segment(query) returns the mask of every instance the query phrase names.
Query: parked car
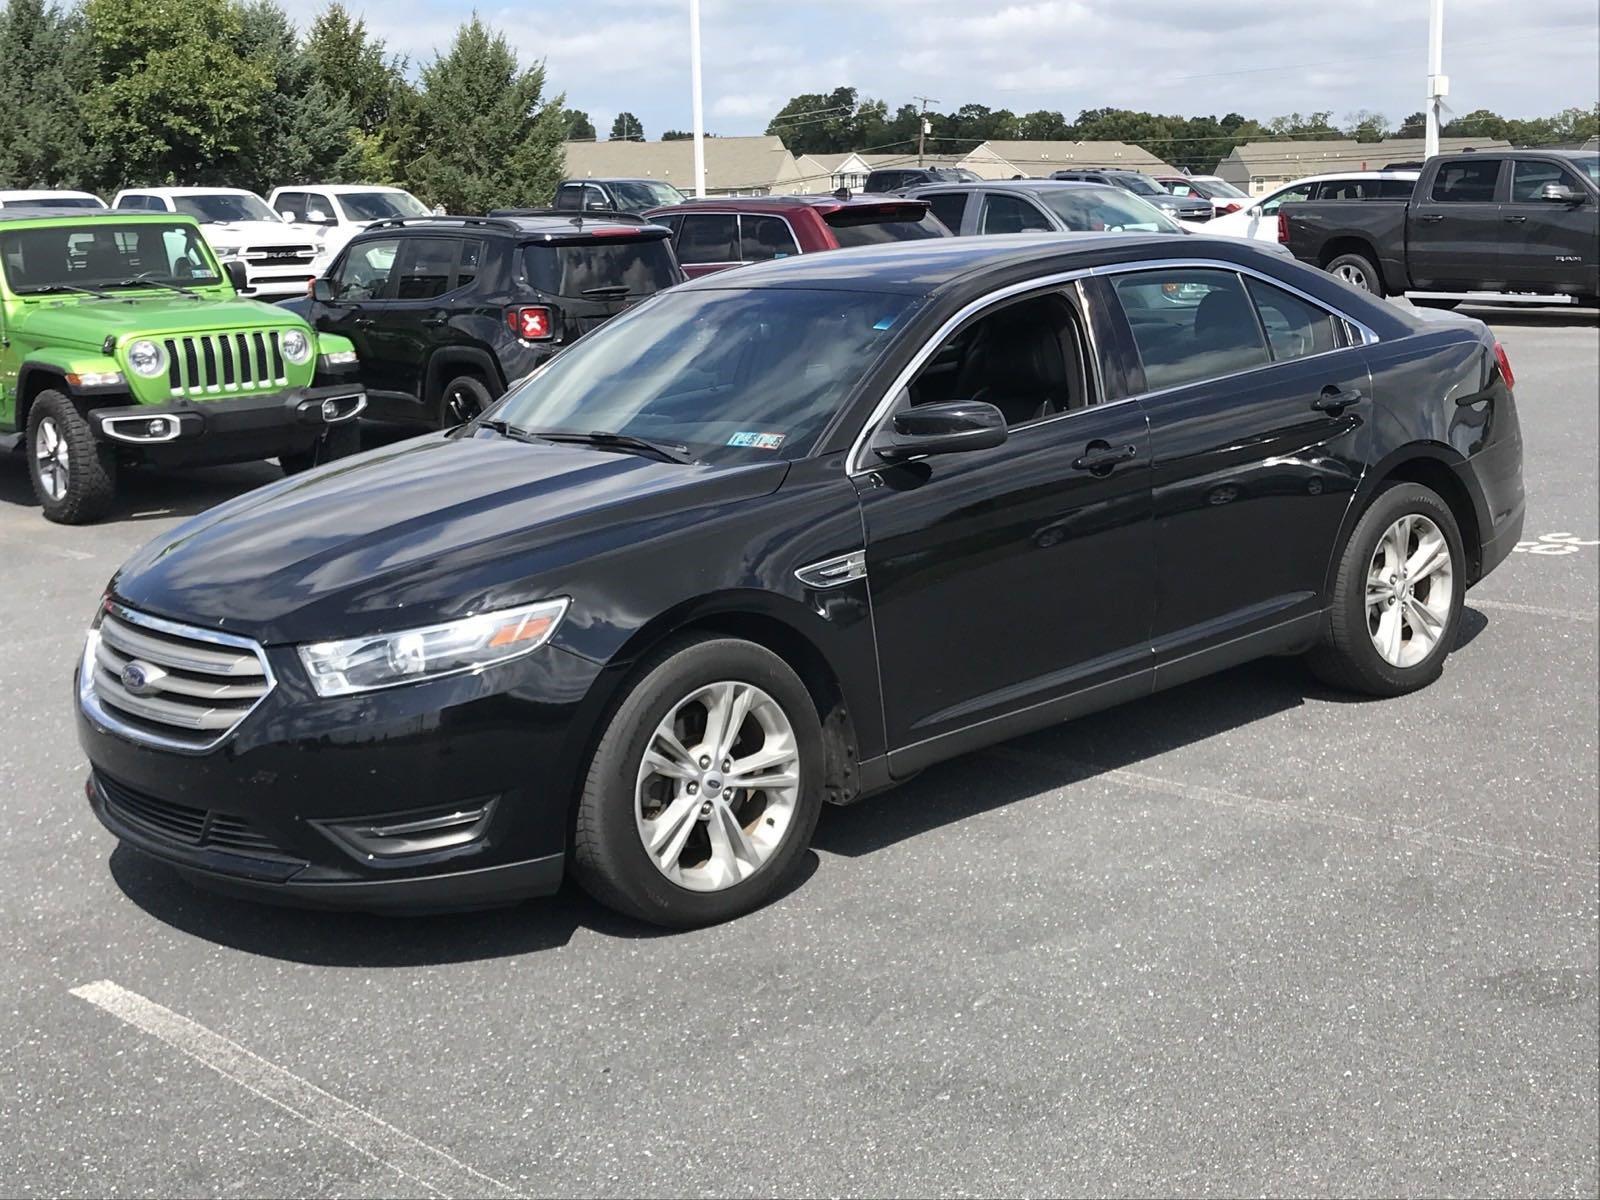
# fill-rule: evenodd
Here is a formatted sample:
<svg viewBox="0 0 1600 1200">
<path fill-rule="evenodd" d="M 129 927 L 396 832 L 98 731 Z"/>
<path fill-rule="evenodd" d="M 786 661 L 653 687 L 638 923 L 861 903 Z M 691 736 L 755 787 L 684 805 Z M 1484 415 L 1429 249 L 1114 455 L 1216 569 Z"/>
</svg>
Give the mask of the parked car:
<svg viewBox="0 0 1600 1200">
<path fill-rule="evenodd" d="M 927 203 L 936 217 L 956 234 L 967 235 L 1053 231 L 1061 233 L 1120 231 L 1181 234 L 1188 230 L 1170 215 L 1131 193 L 1113 185 L 1034 179 L 934 185 L 912 189 L 906 196 Z"/>
<path fill-rule="evenodd" d="M 1437 156 L 1426 163 L 1410 197 L 1386 203 L 1358 204 L 1323 199 L 1283 205 L 1279 214 L 1281 237 L 1297 258 L 1325 269 L 1355 287 L 1382 296 L 1407 292 L 1516 294 L 1570 297 L 1583 304 L 1600 304 L 1600 155 L 1595 152 L 1488 151 Z M 1459 299 L 1439 298 L 1427 302 L 1452 307 Z"/>
<path fill-rule="evenodd" d="M 1211 201 L 1196 197 L 1174 195 L 1152 177 L 1136 170 L 1064 170 L 1052 172 L 1051 179 L 1094 183 L 1118 187 L 1130 192 L 1172 216 L 1182 220 L 1194 222 L 1209 222 L 1213 217 Z"/>
<path fill-rule="evenodd" d="M 722 197 L 648 212 L 645 217 L 672 230 L 674 251 L 687 277 L 693 278 L 745 264 L 859 245 L 950 236 L 948 231 L 929 214 L 926 202 L 878 196 L 837 197 L 823 196 Z"/>
<path fill-rule="evenodd" d="M 127 465 L 184 466 L 277 457 L 290 474 L 357 449 L 355 419 L 365 403 L 350 343 L 337 336 L 319 336 L 293 314 L 237 295 L 242 264 L 219 265 L 195 221 L 185 215 L 19 209 L 0 211 L 0 430 L 12 447 L 25 447 L 33 487 L 46 519 L 71 524 L 90 522 L 110 509 L 120 469 Z"/>
<path fill-rule="evenodd" d="M 1409 197 L 1418 172 L 1380 171 L 1334 173 L 1303 178 L 1281 187 L 1243 210 L 1215 218 L 1207 227 L 1207 234 L 1241 237 L 1268 243 L 1278 243 L 1278 212 L 1282 204 L 1311 199 L 1382 200 Z"/>
<path fill-rule="evenodd" d="M 355 234 L 376 221 L 432 215 L 432 210 L 408 191 L 394 187 L 360 184 L 305 184 L 275 188 L 268 199 L 268 205 L 285 222 L 311 237 L 317 246 L 320 258 L 325 266 Z"/>
<path fill-rule="evenodd" d="M 664 206 L 682 203 L 686 198 L 679 189 L 663 181 L 644 178 L 587 178 L 565 180 L 557 187 L 554 203 L 556 209 L 564 211 L 585 211 L 608 210 L 633 213 L 641 213 Z"/>
<path fill-rule="evenodd" d="M 285 305 L 303 313 L 318 330 L 350 339 L 360 358 L 372 416 L 436 427 L 455 426 L 481 413 L 514 381 L 528 374 L 570 343 L 635 304 L 684 279 L 669 246 L 670 231 L 631 215 L 611 213 L 594 220 L 543 210 L 526 215 L 405 218 L 374 223 L 353 238 L 306 298 Z"/>
<path fill-rule="evenodd" d="M 1506 356 L 1481 322 L 1425 320 L 1237 239 L 1049 235 L 882 244 L 753 265 L 665 292 L 576 343 L 478 420 L 244 495 L 158 537 L 116 573 L 86 644 L 77 681 L 80 741 L 92 766 L 90 805 L 115 836 L 206 885 L 267 899 L 370 908 L 482 905 L 553 891 L 569 869 L 601 901 L 645 921 L 685 927 L 734 917 L 780 893 L 801 865 L 822 804 L 856 802 L 949 757 L 1266 654 L 1307 653 L 1320 676 L 1350 690 L 1392 697 L 1436 680 L 1457 640 L 1466 592 L 1509 555 L 1523 528 L 1521 441 Z M 235 681 L 225 700 L 199 702 L 153 673 L 183 662 L 186 679 Z M 141 697 L 123 682 L 133 661 L 153 672 Z"/>
<path fill-rule="evenodd" d="M 317 248 L 304 232 L 288 227 L 258 195 L 244 189 L 184 187 L 126 189 L 116 194 L 112 206 L 115 210 L 182 214 L 198 220 L 209 244 L 223 263 L 238 261 L 245 266 L 244 294 L 266 300 L 303 294 L 324 263 Z"/>
<path fill-rule="evenodd" d="M 90 210 L 102 210 L 107 207 L 104 201 L 92 193 L 78 191 L 54 189 L 37 190 L 0 190 L 0 209 L 11 207 L 23 207 L 39 209 Z"/>
<path fill-rule="evenodd" d="M 870 171 L 864 180 L 861 191 L 870 194 L 896 193 L 905 189 L 931 183 L 970 182 L 979 180 L 980 176 L 966 168 L 948 167 L 912 167 L 881 168 Z"/>
<path fill-rule="evenodd" d="M 1251 200 L 1247 193 L 1216 177 L 1175 175 L 1171 176 L 1154 176 L 1155 181 L 1175 196 L 1205 200 L 1211 202 L 1214 218 L 1237 212 L 1249 207 Z"/>
</svg>

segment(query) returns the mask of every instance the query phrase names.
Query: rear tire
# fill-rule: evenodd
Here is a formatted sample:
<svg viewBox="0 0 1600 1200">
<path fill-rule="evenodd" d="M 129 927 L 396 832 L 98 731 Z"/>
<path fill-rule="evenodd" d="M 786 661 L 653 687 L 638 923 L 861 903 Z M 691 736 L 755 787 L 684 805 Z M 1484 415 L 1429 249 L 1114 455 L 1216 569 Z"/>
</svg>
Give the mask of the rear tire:
<svg viewBox="0 0 1600 1200">
<path fill-rule="evenodd" d="M 496 398 L 482 380 L 476 376 L 465 375 L 450 379 L 441 393 L 439 404 L 439 428 L 444 429 L 453 428 L 469 421 L 480 415 L 493 403 Z"/>
<path fill-rule="evenodd" d="M 1449 507 L 1435 492 L 1419 484 L 1397 483 L 1380 492 L 1357 523 L 1341 555 L 1335 578 L 1329 622 L 1322 644 L 1308 655 L 1308 665 L 1323 682 L 1342 689 L 1393 698 L 1429 685 L 1439 677 L 1457 636 L 1465 593 L 1467 561 L 1457 523 Z"/>
<path fill-rule="evenodd" d="M 361 448 L 360 432 L 357 422 L 353 420 L 329 427 L 316 444 L 306 451 L 280 455 L 279 462 L 285 475 L 292 475 L 304 472 L 316 466 L 358 453 Z"/>
<path fill-rule="evenodd" d="M 781 890 L 804 856 L 820 812 L 825 782 L 822 732 L 815 705 L 801 680 L 781 658 L 757 644 L 735 639 L 700 636 L 672 642 L 642 663 L 637 680 L 611 718 L 593 755 L 576 814 L 573 859 L 576 878 L 596 900 L 622 913 L 658 925 L 685 929 L 729 920 L 768 902 Z M 742 761 L 745 779 L 772 779 L 771 788 L 738 785 Z M 720 713 L 735 713 L 731 732 L 722 735 Z"/>
<path fill-rule="evenodd" d="M 1330 260 L 1324 269 L 1330 274 L 1357 288 L 1380 298 L 1386 295 L 1382 278 L 1375 264 L 1363 254 L 1353 252 L 1340 255 Z"/>
<path fill-rule="evenodd" d="M 110 510 L 115 496 L 117 465 L 113 450 L 97 441 L 87 420 L 70 398 L 57 390 L 40 391 L 28 413 L 27 437 L 30 479 L 45 518 L 56 523 L 73 525 L 93 522 Z"/>
</svg>

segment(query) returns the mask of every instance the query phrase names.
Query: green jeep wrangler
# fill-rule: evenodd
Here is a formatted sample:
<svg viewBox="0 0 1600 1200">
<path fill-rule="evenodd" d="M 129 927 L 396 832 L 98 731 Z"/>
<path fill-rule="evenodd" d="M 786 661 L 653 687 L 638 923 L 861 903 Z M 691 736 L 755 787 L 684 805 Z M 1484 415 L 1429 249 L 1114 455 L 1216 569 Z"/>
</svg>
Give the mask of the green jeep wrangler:
<svg viewBox="0 0 1600 1200">
<path fill-rule="evenodd" d="M 177 215 L 8 208 L 0 211 L 0 433 L 12 447 L 25 446 L 35 492 L 47 519 L 82 524 L 103 515 L 113 500 L 119 466 L 138 463 L 162 466 L 214 464 L 276 457 L 288 473 L 358 450 L 357 416 L 367 403 L 348 340 L 316 332 L 288 309 L 238 297 L 242 261 L 222 270 L 193 218 Z"/>
</svg>

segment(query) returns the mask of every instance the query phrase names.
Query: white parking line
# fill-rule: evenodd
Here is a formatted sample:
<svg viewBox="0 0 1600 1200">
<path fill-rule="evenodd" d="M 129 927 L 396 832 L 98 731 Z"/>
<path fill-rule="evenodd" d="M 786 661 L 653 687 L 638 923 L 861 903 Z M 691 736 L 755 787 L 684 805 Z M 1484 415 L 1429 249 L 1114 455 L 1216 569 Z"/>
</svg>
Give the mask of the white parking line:
<svg viewBox="0 0 1600 1200">
<path fill-rule="evenodd" d="M 1468 607 L 1496 609 L 1524 614 L 1581 622 L 1594 622 L 1600 619 L 1600 610 L 1581 610 L 1563 609 L 1469 596 L 1467 600 Z"/>
<path fill-rule="evenodd" d="M 172 1047 L 439 1196 L 516 1195 L 511 1187 L 416 1139 L 375 1116 L 270 1063 L 241 1046 L 195 1022 L 113 982 L 104 979 L 72 989 L 72 993 Z"/>
</svg>

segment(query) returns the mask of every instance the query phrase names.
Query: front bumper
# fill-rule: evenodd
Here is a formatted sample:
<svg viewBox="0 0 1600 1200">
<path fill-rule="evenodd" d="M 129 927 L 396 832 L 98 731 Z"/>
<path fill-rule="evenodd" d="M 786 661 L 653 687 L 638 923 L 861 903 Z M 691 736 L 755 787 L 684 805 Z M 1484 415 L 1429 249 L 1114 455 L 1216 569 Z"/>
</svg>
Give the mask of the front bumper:
<svg viewBox="0 0 1600 1200">
<path fill-rule="evenodd" d="M 357 383 L 344 383 L 253 395 L 200 400 L 181 400 L 159 405 L 117 404 L 89 408 L 88 419 L 95 438 L 138 460 L 158 465 L 185 465 L 253 460 L 309 450 L 331 427 L 354 421 L 367 405 L 365 390 Z M 331 421 L 323 409 L 329 401 L 337 412 Z"/>
<path fill-rule="evenodd" d="M 123 842 L 172 865 L 201 885 L 275 902 L 380 911 L 482 907 L 555 891 L 561 880 L 572 802 L 582 771 L 600 667 L 553 646 L 485 672 L 346 697 L 318 699 L 299 675 L 291 648 L 268 648 L 277 684 L 231 735 L 210 752 L 192 754 L 163 749 L 109 728 L 79 707 L 77 733 L 91 765 L 88 800 L 99 820 Z M 348 831 L 487 805 L 490 813 L 469 842 L 386 855 L 363 852 Z"/>
</svg>

